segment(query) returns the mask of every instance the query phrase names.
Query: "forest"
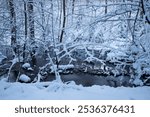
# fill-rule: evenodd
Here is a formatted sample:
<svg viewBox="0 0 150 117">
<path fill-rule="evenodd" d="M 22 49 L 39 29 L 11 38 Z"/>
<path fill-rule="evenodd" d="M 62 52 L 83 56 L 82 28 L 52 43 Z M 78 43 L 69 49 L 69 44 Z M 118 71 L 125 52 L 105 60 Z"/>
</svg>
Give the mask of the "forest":
<svg viewBox="0 0 150 117">
<path fill-rule="evenodd" d="M 0 0 L 0 75 L 0 79 L 7 82 L 34 83 L 47 82 L 55 80 L 56 82 L 69 83 L 72 81 L 79 85 L 80 84 L 84 86 L 101 85 L 106 85 L 114 87 L 123 86 L 128 87 L 146 86 L 150 86 L 150 0 Z"/>
</svg>

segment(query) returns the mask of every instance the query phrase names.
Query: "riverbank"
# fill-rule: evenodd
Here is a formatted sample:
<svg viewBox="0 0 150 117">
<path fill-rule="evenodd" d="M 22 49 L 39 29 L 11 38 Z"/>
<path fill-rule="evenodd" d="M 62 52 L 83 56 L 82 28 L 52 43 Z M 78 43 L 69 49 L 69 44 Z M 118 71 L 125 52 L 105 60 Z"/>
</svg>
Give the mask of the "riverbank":
<svg viewBox="0 0 150 117">
<path fill-rule="evenodd" d="M 117 87 L 117 88 L 106 86 L 100 86 L 96 85 L 89 87 L 84 87 L 81 85 L 77 85 L 73 82 L 67 83 L 60 83 L 55 81 L 51 82 L 34 83 L 30 83 L 28 84 L 16 82 L 14 83 L 9 83 L 4 81 L 0 81 L 0 99 L 3 100 L 150 100 L 150 87 L 145 86 L 139 87 Z"/>
</svg>

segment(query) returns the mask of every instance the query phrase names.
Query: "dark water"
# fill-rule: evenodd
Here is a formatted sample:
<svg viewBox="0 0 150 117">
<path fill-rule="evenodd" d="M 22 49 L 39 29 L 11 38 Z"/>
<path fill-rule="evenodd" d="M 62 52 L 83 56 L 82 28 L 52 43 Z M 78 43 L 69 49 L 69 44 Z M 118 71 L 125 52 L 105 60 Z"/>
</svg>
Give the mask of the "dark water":
<svg viewBox="0 0 150 117">
<path fill-rule="evenodd" d="M 114 87 L 123 86 L 130 86 L 129 79 L 129 77 L 127 76 L 120 76 L 116 77 L 112 76 L 104 76 L 96 75 L 81 73 L 79 74 L 73 74 L 61 75 L 61 78 L 63 82 L 66 82 L 73 81 L 78 85 L 88 86 L 97 85 L 101 85 L 99 86 L 105 85 Z M 43 81 L 50 81 L 55 80 L 55 76 L 53 75 L 51 75 L 46 79 Z"/>
<path fill-rule="evenodd" d="M 131 86 L 131 84 L 129 82 L 130 79 L 129 76 L 117 76 L 119 77 L 110 76 L 96 75 L 85 73 L 75 73 L 71 74 L 65 74 L 67 75 L 61 74 L 61 78 L 64 83 L 68 82 L 73 81 L 78 85 L 82 85 L 88 87 L 86 86 L 99 85 L 101 86 L 104 85 L 115 87 L 122 86 Z M 55 76 L 56 75 L 49 74 L 45 79 L 41 80 L 41 82 L 52 81 L 56 79 Z M 15 78 L 13 74 L 9 74 L 12 75 L 10 81 L 11 82 L 16 82 L 16 76 Z"/>
</svg>

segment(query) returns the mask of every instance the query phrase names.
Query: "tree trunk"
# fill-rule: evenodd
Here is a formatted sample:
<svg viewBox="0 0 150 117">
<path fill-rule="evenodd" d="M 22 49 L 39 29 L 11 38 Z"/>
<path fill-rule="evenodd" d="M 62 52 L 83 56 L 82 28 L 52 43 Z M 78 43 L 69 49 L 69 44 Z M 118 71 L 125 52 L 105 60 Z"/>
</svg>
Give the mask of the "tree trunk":
<svg viewBox="0 0 150 117">
<path fill-rule="evenodd" d="M 45 18 L 44 9 L 44 5 L 43 1 L 40 2 L 41 10 L 41 14 L 42 18 L 41 16 L 42 24 L 42 36 L 44 42 L 45 40 L 45 35 L 46 37 L 45 30 Z"/>
<path fill-rule="evenodd" d="M 105 0 L 105 6 L 106 4 L 105 9 L 105 13 L 106 15 L 108 11 L 107 10 L 107 6 L 108 2 L 109 1 Z"/>
<path fill-rule="evenodd" d="M 63 37 L 65 28 L 66 20 L 66 0 L 63 0 L 63 24 L 60 38 L 60 42 L 64 41 L 63 40 Z"/>
<path fill-rule="evenodd" d="M 31 46 L 30 54 L 31 58 L 32 65 L 35 67 L 36 65 L 36 59 L 35 55 L 36 51 L 35 48 L 36 50 L 35 43 L 35 38 L 34 23 L 34 13 L 33 0 L 28 0 L 27 5 L 28 17 L 28 21 L 29 35 L 29 43 Z"/>
<path fill-rule="evenodd" d="M 33 0 L 28 0 L 27 6 L 28 10 L 27 8 L 28 12 L 28 21 L 29 25 L 28 23 L 29 27 L 29 39 L 31 39 L 33 43 L 34 41 L 34 35 L 35 37 L 34 30 L 34 11 L 33 4 Z"/>
<path fill-rule="evenodd" d="M 72 3 L 72 16 L 74 14 L 74 10 L 75 4 L 75 0 L 73 0 Z"/>
<path fill-rule="evenodd" d="M 17 52 L 17 45 L 16 36 L 17 32 L 16 25 L 16 15 L 14 5 L 14 1 L 12 0 L 7 0 L 8 7 L 10 12 L 10 18 L 11 32 L 11 45 L 13 48 L 14 53 L 16 54 Z"/>
<path fill-rule="evenodd" d="M 25 56 L 26 44 L 28 32 L 28 24 L 27 11 L 27 5 L 25 0 L 24 2 L 24 23 L 25 37 L 25 42 L 23 48 L 23 62 L 25 62 Z"/>
</svg>

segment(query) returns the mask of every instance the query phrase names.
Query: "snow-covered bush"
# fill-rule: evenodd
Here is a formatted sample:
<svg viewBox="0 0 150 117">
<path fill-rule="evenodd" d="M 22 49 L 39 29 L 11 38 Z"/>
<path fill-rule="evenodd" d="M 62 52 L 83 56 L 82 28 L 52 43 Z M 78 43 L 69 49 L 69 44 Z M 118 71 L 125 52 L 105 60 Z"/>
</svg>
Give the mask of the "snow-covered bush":
<svg viewBox="0 0 150 117">
<path fill-rule="evenodd" d="M 148 85 L 146 84 L 150 82 L 149 78 L 150 74 L 150 39 L 149 41 L 150 37 L 150 33 L 145 33 L 140 37 L 138 37 L 140 38 L 136 40 L 136 46 L 135 44 L 133 45 L 129 48 L 130 50 L 130 58 L 134 59 L 133 67 L 134 69 L 135 75 L 135 79 L 134 77 L 133 83 L 136 85 Z M 150 28 L 147 29 L 149 29 L 148 32 L 150 31 Z"/>
</svg>

